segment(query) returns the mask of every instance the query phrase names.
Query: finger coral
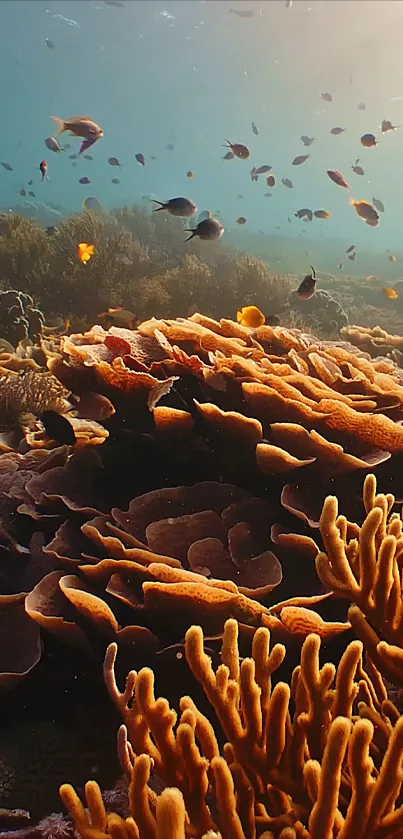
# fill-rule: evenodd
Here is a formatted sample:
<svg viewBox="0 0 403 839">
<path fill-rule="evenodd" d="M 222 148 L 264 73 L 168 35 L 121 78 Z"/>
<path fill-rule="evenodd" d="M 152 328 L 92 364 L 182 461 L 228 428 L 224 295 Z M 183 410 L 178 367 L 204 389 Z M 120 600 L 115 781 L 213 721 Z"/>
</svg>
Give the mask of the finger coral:
<svg viewBox="0 0 403 839">
<path fill-rule="evenodd" d="M 182 697 L 178 714 L 165 699 L 154 697 L 154 673 L 148 668 L 129 672 L 123 693 L 118 690 L 114 672 L 116 645 L 109 646 L 103 669 L 108 690 L 124 721 L 118 736 L 118 751 L 123 770 L 130 779 L 129 795 L 130 815 L 126 820 L 106 810 L 97 783 L 89 781 L 86 786 L 87 811 L 70 784 L 61 786 L 60 793 L 81 837 L 155 839 L 163 835 L 177 838 L 219 835 L 234 839 L 252 839 L 257 835 L 287 839 L 395 839 L 403 825 L 402 780 L 400 766 L 403 743 L 403 724 L 393 703 L 385 700 L 386 693 L 382 682 L 363 670 L 361 642 L 353 641 L 347 647 L 338 666 L 319 663 L 320 639 L 311 634 L 302 646 L 300 666 L 296 668 L 290 684 L 272 681 L 287 652 L 281 644 L 270 645 L 270 632 L 262 627 L 254 633 L 251 658 L 239 658 L 237 623 L 231 619 L 225 624 L 220 663 L 216 671 L 204 650 L 202 630 L 194 625 L 186 633 L 185 650 L 187 662 L 218 719 L 215 728 L 189 696 Z M 157 796 L 149 784 L 153 772 L 167 787 Z M 226 742 L 220 749 L 222 734 Z"/>
<path fill-rule="evenodd" d="M 316 558 L 317 573 L 324 585 L 352 602 L 348 615 L 355 632 L 361 639 L 378 669 L 395 684 L 403 684 L 403 592 L 401 578 L 401 558 L 403 553 L 402 516 L 392 510 L 396 501 L 392 494 L 377 494 L 375 475 L 368 475 L 364 481 L 363 496 L 366 517 L 360 527 L 349 523 L 346 518 L 338 513 L 338 499 L 333 496 L 326 497 L 319 523 L 324 549 Z"/>
</svg>

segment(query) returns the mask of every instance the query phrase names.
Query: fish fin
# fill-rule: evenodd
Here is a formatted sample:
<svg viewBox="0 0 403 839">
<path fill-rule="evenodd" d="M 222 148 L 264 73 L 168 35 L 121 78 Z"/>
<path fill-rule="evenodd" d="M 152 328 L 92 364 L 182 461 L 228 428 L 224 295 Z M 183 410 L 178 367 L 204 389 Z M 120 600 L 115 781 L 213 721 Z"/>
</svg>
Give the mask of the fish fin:
<svg viewBox="0 0 403 839">
<path fill-rule="evenodd" d="M 66 129 L 66 124 L 64 120 L 55 116 L 51 116 L 50 118 L 55 122 L 57 127 L 55 133 L 55 134 L 59 134 L 64 132 Z"/>
</svg>

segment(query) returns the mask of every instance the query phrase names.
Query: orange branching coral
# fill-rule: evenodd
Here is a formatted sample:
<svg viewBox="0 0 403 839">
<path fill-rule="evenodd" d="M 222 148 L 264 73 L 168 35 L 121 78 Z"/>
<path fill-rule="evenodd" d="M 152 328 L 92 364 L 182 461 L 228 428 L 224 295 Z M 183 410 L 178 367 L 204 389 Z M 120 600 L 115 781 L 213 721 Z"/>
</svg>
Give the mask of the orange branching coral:
<svg viewBox="0 0 403 839">
<path fill-rule="evenodd" d="M 215 672 L 203 645 L 203 634 L 199 626 L 192 626 L 186 634 L 185 649 L 187 661 L 217 716 L 219 727 L 216 731 L 189 695 L 181 698 L 179 715 L 164 698 L 154 697 L 154 673 L 148 668 L 129 672 L 123 693 L 117 687 L 114 670 L 116 645 L 109 646 L 104 663 L 105 681 L 110 694 L 124 720 L 118 735 L 118 751 L 122 767 L 130 780 L 129 799 L 131 816 L 125 820 L 106 813 L 98 786 L 90 781 L 86 787 L 88 814 L 70 784 L 61 786 L 61 796 L 82 839 L 106 839 L 110 836 L 125 839 L 158 839 L 163 834 L 180 839 L 220 834 L 228 839 L 253 839 L 258 835 L 280 839 L 394 839 L 400 835 L 403 823 L 401 756 L 403 745 L 403 724 L 394 705 L 385 699 L 386 693 L 379 675 L 373 667 L 373 680 L 363 668 L 361 642 L 352 641 L 337 666 L 319 663 L 320 639 L 312 634 L 303 643 L 300 666 L 296 668 L 290 685 L 272 681 L 286 654 L 281 643 L 270 647 L 270 632 L 262 627 L 254 633 L 251 658 L 240 660 L 236 622 L 230 619 L 225 625 L 220 664 Z M 169 786 L 157 797 L 149 785 L 152 770 Z M 227 741 L 220 751 L 220 729 Z"/>
<path fill-rule="evenodd" d="M 379 670 L 394 683 L 403 684 L 403 593 L 401 575 L 403 551 L 402 516 L 392 511 L 395 501 L 393 494 L 376 494 L 376 478 L 372 474 L 367 476 L 364 483 L 363 496 L 366 517 L 361 527 L 349 523 L 344 516 L 338 514 L 338 499 L 333 496 L 326 497 L 319 524 L 325 552 L 319 553 L 316 559 L 317 572 L 324 585 L 354 603 L 349 610 L 349 618 L 356 633 L 363 642 Z"/>
</svg>

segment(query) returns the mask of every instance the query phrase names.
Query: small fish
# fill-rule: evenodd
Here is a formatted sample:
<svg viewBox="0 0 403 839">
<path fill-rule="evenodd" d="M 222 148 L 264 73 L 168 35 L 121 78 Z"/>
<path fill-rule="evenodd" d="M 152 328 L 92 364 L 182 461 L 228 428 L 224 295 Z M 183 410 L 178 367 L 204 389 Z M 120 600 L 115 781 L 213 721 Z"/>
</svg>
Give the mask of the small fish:
<svg viewBox="0 0 403 839">
<path fill-rule="evenodd" d="M 116 413 L 115 409 L 111 401 L 106 397 L 95 391 L 87 391 L 80 396 L 75 412 L 77 416 L 97 422 L 102 422 L 106 420 L 111 416 Z"/>
<path fill-rule="evenodd" d="M 194 178 L 194 172 L 190 170 L 186 173 L 187 178 L 191 179 Z"/>
<path fill-rule="evenodd" d="M 301 135 L 301 140 L 306 147 L 310 146 L 315 140 L 315 137 L 309 137 L 305 135 Z"/>
<path fill-rule="evenodd" d="M 26 197 L 27 193 L 25 189 L 26 188 L 22 188 L 19 190 L 19 194 L 23 197 Z"/>
<path fill-rule="evenodd" d="M 299 287 L 296 292 L 300 298 L 305 300 L 310 298 L 314 295 L 316 286 L 316 277 L 314 268 L 311 265 L 312 273 L 305 276 Z"/>
<path fill-rule="evenodd" d="M 383 205 L 382 201 L 378 199 L 373 197 L 372 202 L 375 207 L 379 212 L 384 213 L 385 211 L 384 205 Z"/>
<path fill-rule="evenodd" d="M 259 130 L 255 123 L 253 121 L 252 123 L 252 129 L 253 133 L 257 136 L 259 135 Z"/>
<path fill-rule="evenodd" d="M 293 159 L 292 164 L 293 166 L 301 165 L 307 161 L 309 158 L 310 160 L 310 155 L 298 155 Z"/>
<path fill-rule="evenodd" d="M 285 0 L 285 7 L 288 9 L 292 8 L 292 0 Z"/>
<path fill-rule="evenodd" d="M 242 10 L 232 9 L 232 7 L 229 11 L 233 14 L 234 14 L 242 18 L 249 18 L 253 17 L 253 11 L 248 9 L 249 10 Z"/>
<path fill-rule="evenodd" d="M 77 253 L 80 261 L 84 264 L 86 264 L 94 253 L 95 251 L 95 246 L 90 244 L 84 243 L 79 243 Z"/>
<path fill-rule="evenodd" d="M 233 152 L 232 151 L 228 151 L 222 158 L 223 161 L 230 160 L 232 160 L 235 156 Z"/>
<path fill-rule="evenodd" d="M 315 211 L 314 212 L 313 214 L 316 218 L 321 219 L 329 219 L 332 215 L 327 211 L 323 209 Z"/>
<path fill-rule="evenodd" d="M 239 143 L 233 144 L 226 140 L 226 147 L 228 147 L 234 155 L 236 157 L 240 159 L 249 159 L 250 155 L 249 149 L 244 145 Z"/>
<path fill-rule="evenodd" d="M 156 212 L 164 210 L 175 216 L 184 217 L 192 217 L 197 211 L 197 207 L 191 200 L 181 197 L 173 198 L 164 203 L 154 199 L 151 199 L 153 203 L 161 205 L 153 211 Z"/>
<path fill-rule="evenodd" d="M 83 141 L 80 146 L 78 155 L 79 154 L 80 155 L 85 151 L 89 149 L 97 140 L 98 138 L 96 137 L 94 138 L 88 138 Z"/>
<path fill-rule="evenodd" d="M 65 120 L 54 116 L 49 117 L 55 122 L 57 127 L 56 134 L 60 134 L 69 131 L 72 136 L 82 137 L 85 139 L 90 139 L 94 141 L 102 137 L 103 137 L 103 131 L 98 124 L 89 117 L 71 117 Z"/>
<path fill-rule="evenodd" d="M 237 218 L 236 222 L 238 225 L 242 225 L 246 224 L 247 220 L 244 216 L 241 216 Z"/>
<path fill-rule="evenodd" d="M 120 184 L 120 179 L 116 178 L 112 178 L 114 179 L 111 179 L 111 183 L 116 184 Z"/>
<path fill-rule="evenodd" d="M 356 252 L 354 252 L 350 254 L 349 253 L 348 258 L 349 260 L 354 261 L 356 257 Z"/>
<path fill-rule="evenodd" d="M 358 175 L 363 176 L 365 175 L 364 171 L 362 167 L 358 165 L 358 160 L 360 159 L 357 159 L 354 165 L 351 167 L 353 172 Z"/>
<path fill-rule="evenodd" d="M 118 167 L 123 168 L 122 165 L 116 157 L 110 157 L 108 158 L 108 162 L 111 166 L 115 167 Z"/>
<path fill-rule="evenodd" d="M 350 189 L 350 187 L 341 173 L 337 170 L 327 170 L 327 174 L 330 179 L 336 184 L 346 189 Z"/>
<path fill-rule="evenodd" d="M 91 155 L 87 154 L 84 154 L 83 157 L 83 159 L 85 159 L 89 161 L 93 161 L 94 159 Z"/>
<path fill-rule="evenodd" d="M 74 154 L 69 155 L 69 158 L 67 159 L 73 160 L 77 160 L 79 156 L 77 153 L 72 153 Z"/>
<path fill-rule="evenodd" d="M 102 212 L 103 210 L 102 204 L 100 202 L 96 197 L 86 197 L 83 202 L 83 208 L 84 212 L 93 211 L 97 211 Z"/>
<path fill-rule="evenodd" d="M 343 262 L 341 261 L 338 266 L 340 270 L 343 270 Z"/>
<path fill-rule="evenodd" d="M 389 261 L 393 263 L 396 263 L 397 259 L 396 260 L 396 256 L 392 255 L 388 257 Z"/>
<path fill-rule="evenodd" d="M 362 146 L 366 148 L 369 148 L 374 147 L 377 145 L 377 141 L 375 137 L 372 133 L 366 133 L 361 136 L 360 141 Z"/>
<path fill-rule="evenodd" d="M 257 182 L 258 180 L 258 176 L 256 173 L 256 169 L 254 166 L 250 172 L 252 182 Z"/>
<path fill-rule="evenodd" d="M 29 186 L 32 186 L 33 184 L 33 180 L 29 180 L 28 183 Z"/>
<path fill-rule="evenodd" d="M 174 145 L 170 143 L 166 145 L 166 149 L 170 151 L 174 151 Z"/>
<path fill-rule="evenodd" d="M 321 99 L 327 102 L 333 102 L 332 97 L 330 93 L 324 92 L 326 93 L 320 93 L 320 97 L 323 98 Z"/>
<path fill-rule="evenodd" d="M 272 197 L 272 193 L 268 192 L 266 192 L 265 194 L 264 192 L 264 197 L 270 197 L 270 198 Z"/>
<path fill-rule="evenodd" d="M 49 226 L 45 228 L 45 231 L 47 235 L 51 235 L 55 234 L 59 232 L 57 227 L 55 226 Z"/>
<path fill-rule="evenodd" d="M 46 146 L 49 150 L 57 153 L 61 153 L 65 151 L 65 149 L 61 147 L 60 143 L 58 141 L 55 137 L 49 137 L 44 140 Z"/>
<path fill-rule="evenodd" d="M 296 218 L 308 218 L 309 221 L 312 221 L 313 215 L 312 211 L 310 209 L 306 208 L 302 208 L 294 214 Z"/>
<path fill-rule="evenodd" d="M 137 317 L 132 311 L 119 307 L 114 308 L 108 308 L 106 312 L 99 313 L 97 317 L 104 320 L 108 326 L 126 327 L 127 328 L 132 329 Z"/>
<path fill-rule="evenodd" d="M 36 194 L 32 191 L 28 191 L 28 195 L 31 197 L 35 198 L 36 196 Z"/>
<path fill-rule="evenodd" d="M 252 305 L 244 307 L 237 311 L 237 322 L 246 327 L 257 328 L 261 326 L 265 323 L 265 316 L 258 307 Z"/>
<path fill-rule="evenodd" d="M 46 176 L 47 172 L 47 162 L 44 160 L 42 160 L 39 166 L 40 171 L 42 175 L 42 182 L 43 182 Z"/>
<path fill-rule="evenodd" d="M 150 160 L 151 159 L 152 161 L 156 161 L 159 159 L 155 156 L 151 156 Z"/>
<path fill-rule="evenodd" d="M 281 182 L 285 187 L 289 188 L 293 188 L 293 184 L 291 180 L 287 178 L 283 178 L 282 180 L 281 178 Z"/>
<path fill-rule="evenodd" d="M 274 175 L 270 174 L 268 176 L 267 174 L 266 180 L 267 186 L 271 187 L 270 188 L 274 187 L 276 182 L 275 179 Z"/>
<path fill-rule="evenodd" d="M 360 110 L 366 110 L 366 107 L 365 103 L 362 102 L 358 104 L 357 107 Z"/>
<path fill-rule="evenodd" d="M 211 241 L 219 239 L 224 233 L 224 229 L 218 219 L 212 218 L 208 218 L 198 223 L 197 228 L 185 230 L 191 234 L 186 241 L 188 241 L 197 236 L 203 240 L 209 240 Z"/>
<path fill-rule="evenodd" d="M 79 183 L 83 185 L 86 185 L 91 183 L 90 179 L 88 177 L 84 176 L 83 177 L 79 179 Z"/>
<path fill-rule="evenodd" d="M 267 165 L 262 165 L 262 166 L 255 168 L 254 166 L 254 171 L 253 169 L 255 175 L 265 174 L 271 170 L 273 166 Z"/>
<path fill-rule="evenodd" d="M 135 156 L 136 161 L 140 164 L 140 165 L 145 166 L 145 159 L 144 154 L 140 153 L 135 154 Z"/>
<path fill-rule="evenodd" d="M 47 38 L 45 40 L 45 44 L 47 45 L 49 49 L 55 49 L 55 45 L 53 41 L 51 39 Z"/>
<path fill-rule="evenodd" d="M 377 226 L 379 220 L 379 216 L 376 210 L 370 203 L 363 200 L 357 202 L 353 198 L 350 202 L 351 206 L 353 206 L 356 212 L 364 221 L 371 226 Z"/>
<path fill-rule="evenodd" d="M 355 245 L 350 246 L 346 251 L 346 254 L 348 254 L 355 250 Z"/>
<path fill-rule="evenodd" d="M 381 125 L 381 129 L 383 133 L 385 133 L 389 131 L 394 131 L 394 133 L 399 126 L 394 126 L 391 122 L 390 120 L 383 120 Z"/>
<path fill-rule="evenodd" d="M 8 171 L 13 171 L 13 167 L 7 162 L 1 162 L 0 160 L 0 165 L 5 169 Z"/>
<path fill-rule="evenodd" d="M 288 219 L 288 223 L 291 224 L 292 222 L 292 221 L 289 215 L 287 218 Z"/>
<path fill-rule="evenodd" d="M 390 287 L 386 287 L 382 289 L 382 291 L 387 298 L 392 299 L 396 299 L 398 298 L 398 294 L 395 289 L 394 289 Z"/>
<path fill-rule="evenodd" d="M 366 281 L 370 281 L 378 279 L 376 275 L 368 275 L 365 277 Z"/>
<path fill-rule="evenodd" d="M 41 414 L 40 419 L 48 436 L 55 441 L 64 445 L 74 446 L 76 442 L 76 436 L 73 428 L 70 422 L 63 416 L 52 410 L 47 410 Z"/>
<path fill-rule="evenodd" d="M 331 134 L 336 136 L 344 133 L 345 131 L 345 129 L 338 126 L 335 127 L 330 130 L 330 132 Z"/>
</svg>

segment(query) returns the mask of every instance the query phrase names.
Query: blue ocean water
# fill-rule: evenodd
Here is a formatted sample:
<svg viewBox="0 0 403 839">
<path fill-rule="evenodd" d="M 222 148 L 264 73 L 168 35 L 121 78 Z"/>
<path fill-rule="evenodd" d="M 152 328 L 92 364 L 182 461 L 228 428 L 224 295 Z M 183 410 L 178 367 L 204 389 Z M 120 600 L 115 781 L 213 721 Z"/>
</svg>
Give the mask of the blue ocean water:
<svg viewBox="0 0 403 839">
<path fill-rule="evenodd" d="M 329 242 L 329 249 L 353 243 L 368 251 L 398 251 L 401 241 L 401 208 L 403 129 L 382 134 L 380 127 L 383 118 L 403 126 L 403 71 L 400 58 L 403 9 L 402 0 L 292 0 L 144 0 L 122 0 L 117 6 L 98 0 L 2 0 L 0 7 L 0 50 L 2 134 L 0 140 L 0 159 L 11 164 L 13 172 L 0 168 L 1 210 L 34 200 L 57 205 L 67 212 L 80 212 L 84 196 L 95 195 L 106 208 L 148 201 L 147 195 L 164 200 L 175 195 L 187 195 L 202 209 L 220 212 L 225 228 L 241 246 L 257 231 L 297 240 L 305 224 L 293 216 L 299 208 L 326 209 L 332 215 L 328 221 L 313 220 L 306 232 L 311 244 Z M 60 141 L 71 142 L 71 149 L 61 156 L 48 151 L 43 142 L 55 129 L 50 116 L 89 115 L 103 128 L 104 136 L 91 150 L 94 162 L 80 159 L 74 167 L 68 155 L 78 151 L 80 141 L 63 134 Z M 375 196 L 386 205 L 377 229 L 366 226 L 349 204 L 349 198 L 371 200 Z M 225 140 L 248 145 L 250 160 L 222 161 Z M 251 167 L 271 164 L 277 185 L 270 191 L 262 175 L 256 184 L 250 178 Z M 331 183 L 325 170 L 339 169 L 351 186 L 350 192 Z M 374 148 L 362 148 L 359 136 L 371 131 L 380 143 Z M 19 192 L 33 178 L 35 198 L 20 199 Z M 38 165 L 44 157 L 48 163 L 48 178 L 42 184 Z M 306 152 L 312 157 L 301 166 L 292 166 L 292 159 Z M 366 175 L 359 177 L 350 170 L 358 157 Z M 112 168 L 106 160 L 116 155 L 124 168 Z M 300 135 L 315 137 L 315 142 L 305 150 Z M 329 133 L 336 125 L 346 129 L 339 137 Z M 143 153 L 147 164 L 142 168 L 134 154 Z M 283 187 L 281 178 L 291 178 L 294 189 Z M 248 223 L 237 228 L 236 220 L 242 214 Z M 331 103 L 320 98 L 323 91 L 332 94 Z M 78 183 L 83 176 L 90 178 L 89 186 Z M 257 137 L 252 130 L 252 120 L 260 130 Z M 187 170 L 194 171 L 194 179 L 187 179 Z M 121 184 L 110 183 L 117 176 Z"/>
</svg>

